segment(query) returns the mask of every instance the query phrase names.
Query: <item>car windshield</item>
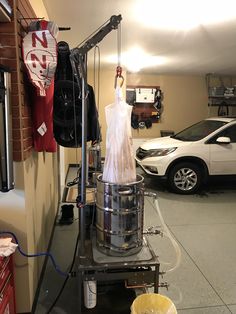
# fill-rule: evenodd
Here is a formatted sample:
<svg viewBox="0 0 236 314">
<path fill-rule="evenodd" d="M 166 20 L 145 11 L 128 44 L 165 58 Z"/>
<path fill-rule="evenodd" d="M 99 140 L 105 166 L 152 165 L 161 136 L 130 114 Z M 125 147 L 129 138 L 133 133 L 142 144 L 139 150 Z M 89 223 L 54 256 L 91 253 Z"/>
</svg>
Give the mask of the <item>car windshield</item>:
<svg viewBox="0 0 236 314">
<path fill-rule="evenodd" d="M 202 139 L 219 128 L 226 124 L 227 122 L 215 120 L 204 120 L 200 122 L 191 126 L 176 134 L 170 137 L 183 141 L 197 141 Z"/>
</svg>

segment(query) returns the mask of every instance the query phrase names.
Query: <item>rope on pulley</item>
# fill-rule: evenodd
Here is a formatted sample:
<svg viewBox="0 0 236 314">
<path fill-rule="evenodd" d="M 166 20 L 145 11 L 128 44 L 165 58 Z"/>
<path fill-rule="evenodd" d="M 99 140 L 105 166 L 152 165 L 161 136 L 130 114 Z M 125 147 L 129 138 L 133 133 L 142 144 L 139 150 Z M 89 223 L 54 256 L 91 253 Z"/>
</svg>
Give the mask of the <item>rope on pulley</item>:
<svg viewBox="0 0 236 314">
<path fill-rule="evenodd" d="M 116 88 L 118 83 L 118 79 L 120 79 L 120 87 L 122 87 L 124 82 L 124 78 L 122 74 L 121 59 L 121 26 L 119 23 L 117 30 L 117 47 L 118 57 L 116 70 L 115 81 L 114 87 Z"/>
</svg>

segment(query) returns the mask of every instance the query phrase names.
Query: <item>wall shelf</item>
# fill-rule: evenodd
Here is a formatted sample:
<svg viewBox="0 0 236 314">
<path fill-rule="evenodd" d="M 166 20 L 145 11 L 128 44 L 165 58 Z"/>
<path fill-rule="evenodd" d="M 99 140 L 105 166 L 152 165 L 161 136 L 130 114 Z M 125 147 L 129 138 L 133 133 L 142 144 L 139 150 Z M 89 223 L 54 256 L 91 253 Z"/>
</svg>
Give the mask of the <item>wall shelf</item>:
<svg viewBox="0 0 236 314">
<path fill-rule="evenodd" d="M 208 96 L 208 105 L 211 106 L 216 106 L 225 105 L 232 106 L 236 106 L 236 96 L 232 97 L 215 96 Z"/>
<path fill-rule="evenodd" d="M 236 77 L 230 76 L 231 75 L 226 76 L 214 74 L 207 74 L 206 76 L 206 80 L 208 96 L 208 106 L 236 106 Z"/>
<path fill-rule="evenodd" d="M 127 103 L 133 106 L 131 124 L 134 129 L 141 128 L 150 128 L 152 125 L 152 123 L 157 123 L 160 121 L 162 110 L 162 104 L 163 94 L 159 86 L 127 86 L 126 93 L 126 99 Z"/>
</svg>

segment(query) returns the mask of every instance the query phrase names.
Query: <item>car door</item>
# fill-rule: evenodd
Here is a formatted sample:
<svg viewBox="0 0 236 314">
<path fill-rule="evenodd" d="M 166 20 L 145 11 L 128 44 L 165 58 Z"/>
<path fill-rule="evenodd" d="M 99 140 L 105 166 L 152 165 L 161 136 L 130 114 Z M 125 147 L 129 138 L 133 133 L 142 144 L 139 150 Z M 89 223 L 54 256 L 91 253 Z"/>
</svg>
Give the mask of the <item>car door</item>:
<svg viewBox="0 0 236 314">
<path fill-rule="evenodd" d="M 209 170 L 211 175 L 227 175 L 236 174 L 236 123 L 226 128 L 215 136 L 209 141 L 210 159 L 210 168 Z M 216 139 L 221 136 L 230 138 L 231 142 L 227 144 L 219 143 L 216 142 Z"/>
</svg>

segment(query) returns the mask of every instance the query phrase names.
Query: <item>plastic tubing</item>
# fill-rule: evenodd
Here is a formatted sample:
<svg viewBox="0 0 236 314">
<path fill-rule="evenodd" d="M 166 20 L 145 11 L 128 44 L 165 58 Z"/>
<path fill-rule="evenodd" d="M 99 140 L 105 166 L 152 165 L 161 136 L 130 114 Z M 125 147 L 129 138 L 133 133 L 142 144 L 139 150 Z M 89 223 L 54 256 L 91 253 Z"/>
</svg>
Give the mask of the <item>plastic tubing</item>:
<svg viewBox="0 0 236 314">
<path fill-rule="evenodd" d="M 176 269 L 179 267 L 181 260 L 181 251 L 179 245 L 172 235 L 163 218 L 161 211 L 159 207 L 158 200 L 156 197 L 154 200 L 154 208 L 159 216 L 162 226 L 164 230 L 164 234 L 169 238 L 175 250 L 176 254 L 176 261 L 175 265 L 171 268 L 165 271 L 165 273 L 174 271 Z"/>
</svg>

